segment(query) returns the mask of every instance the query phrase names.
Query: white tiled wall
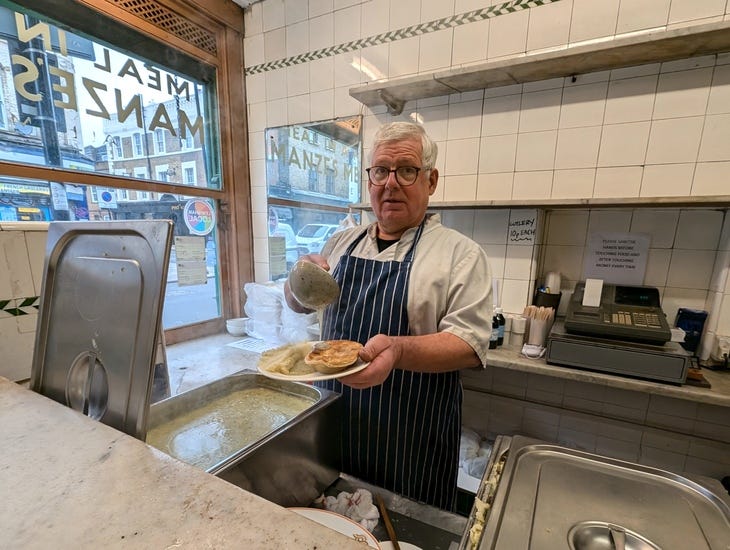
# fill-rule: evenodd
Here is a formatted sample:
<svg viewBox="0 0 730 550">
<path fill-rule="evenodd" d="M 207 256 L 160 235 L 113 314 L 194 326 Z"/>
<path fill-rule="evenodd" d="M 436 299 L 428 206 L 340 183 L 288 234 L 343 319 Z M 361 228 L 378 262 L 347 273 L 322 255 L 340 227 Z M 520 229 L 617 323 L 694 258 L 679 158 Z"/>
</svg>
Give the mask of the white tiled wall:
<svg viewBox="0 0 730 550">
<path fill-rule="evenodd" d="M 265 223 L 266 205 L 263 131 L 270 126 L 357 114 L 364 115 L 363 137 L 366 157 L 371 137 L 381 123 L 396 119 L 421 121 L 439 145 L 440 184 L 432 200 L 443 201 L 648 197 L 728 194 L 730 167 L 730 53 L 612 70 L 407 102 L 402 114 L 393 118 L 383 107 L 369 108 L 350 98 L 348 88 L 380 79 L 419 74 L 593 40 L 607 40 L 625 33 L 647 32 L 728 18 L 726 1 L 645 0 L 627 3 L 616 0 L 564 0 L 432 31 L 407 32 L 387 40 L 382 34 L 504 3 L 472 0 L 397 0 L 302 1 L 294 8 L 286 0 L 265 0 L 246 10 L 245 67 L 261 70 L 246 77 L 249 124 L 255 240 L 256 278 L 268 279 L 268 256 Z M 703 225 L 711 225 L 711 235 L 699 237 L 700 247 L 685 240 L 692 224 L 683 229 L 678 217 L 692 218 L 691 211 L 640 210 L 621 212 L 552 212 L 542 264 L 530 267 L 532 279 L 551 269 L 563 273 L 568 286 L 581 277 L 583 249 L 589 232 L 598 229 L 620 231 L 648 231 L 653 235 L 645 284 L 661 287 L 670 319 L 679 306 L 707 309 L 712 315 L 711 331 L 730 335 L 730 298 L 717 282 L 729 268 L 727 246 L 715 238 L 724 218 L 721 211 L 694 213 Z M 501 282 L 505 310 L 519 312 L 531 297 L 531 280 L 523 261 L 525 257 L 539 258 L 536 246 L 530 255 L 520 248 L 507 249 L 505 240 L 471 233 L 490 255 L 494 272 Z M 444 217 L 447 225 L 466 214 L 475 219 L 508 219 L 508 212 L 483 211 Z M 351 52 L 334 53 L 333 46 L 370 38 Z M 572 237 L 570 242 L 555 241 L 551 235 L 556 224 Z M 291 57 L 321 49 L 321 57 L 301 63 Z M 260 64 L 278 61 L 277 68 Z"/>
<path fill-rule="evenodd" d="M 0 306 L 0 356 L 0 375 L 15 381 L 24 380 L 30 377 L 36 328 L 38 317 L 38 300 L 41 290 L 43 274 L 43 266 L 47 236 L 47 224 L 24 222 L 22 229 L 16 224 L 0 224 Z"/>
</svg>

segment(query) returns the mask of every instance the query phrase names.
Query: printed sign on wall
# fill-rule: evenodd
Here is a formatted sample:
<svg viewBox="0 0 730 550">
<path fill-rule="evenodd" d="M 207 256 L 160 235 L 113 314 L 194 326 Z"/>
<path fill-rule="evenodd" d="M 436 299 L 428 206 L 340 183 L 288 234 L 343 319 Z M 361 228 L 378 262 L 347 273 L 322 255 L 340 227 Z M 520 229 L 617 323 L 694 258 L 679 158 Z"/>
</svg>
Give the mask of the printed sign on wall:
<svg viewBox="0 0 730 550">
<path fill-rule="evenodd" d="M 601 279 L 607 283 L 631 285 L 643 285 L 650 239 L 650 235 L 641 233 L 591 233 L 584 261 L 584 279 Z"/>
</svg>

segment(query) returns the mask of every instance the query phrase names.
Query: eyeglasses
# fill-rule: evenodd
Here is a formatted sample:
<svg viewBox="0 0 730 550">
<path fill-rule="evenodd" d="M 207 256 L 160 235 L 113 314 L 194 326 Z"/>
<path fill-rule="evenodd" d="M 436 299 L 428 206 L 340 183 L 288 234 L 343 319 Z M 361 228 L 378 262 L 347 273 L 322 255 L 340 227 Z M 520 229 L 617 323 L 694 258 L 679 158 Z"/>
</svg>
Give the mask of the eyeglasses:
<svg viewBox="0 0 730 550">
<path fill-rule="evenodd" d="M 415 183 L 418 177 L 419 173 L 422 169 L 429 170 L 424 168 L 409 166 L 402 166 L 392 170 L 382 166 L 374 166 L 366 169 L 369 180 L 373 185 L 380 186 L 385 185 L 391 173 L 395 173 L 396 182 L 402 186 L 409 186 Z"/>
</svg>

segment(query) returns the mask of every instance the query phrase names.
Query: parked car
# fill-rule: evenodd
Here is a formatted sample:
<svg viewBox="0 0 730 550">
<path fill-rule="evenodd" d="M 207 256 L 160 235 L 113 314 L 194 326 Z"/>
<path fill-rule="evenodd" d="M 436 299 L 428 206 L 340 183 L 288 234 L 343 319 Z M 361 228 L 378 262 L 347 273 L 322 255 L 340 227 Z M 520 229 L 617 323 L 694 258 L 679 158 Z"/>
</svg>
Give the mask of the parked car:
<svg viewBox="0 0 730 550">
<path fill-rule="evenodd" d="M 339 225 L 327 224 L 307 224 L 300 229 L 296 237 L 297 243 L 300 249 L 306 248 L 307 253 L 320 253 L 324 244 L 334 232 L 338 229 Z"/>
</svg>

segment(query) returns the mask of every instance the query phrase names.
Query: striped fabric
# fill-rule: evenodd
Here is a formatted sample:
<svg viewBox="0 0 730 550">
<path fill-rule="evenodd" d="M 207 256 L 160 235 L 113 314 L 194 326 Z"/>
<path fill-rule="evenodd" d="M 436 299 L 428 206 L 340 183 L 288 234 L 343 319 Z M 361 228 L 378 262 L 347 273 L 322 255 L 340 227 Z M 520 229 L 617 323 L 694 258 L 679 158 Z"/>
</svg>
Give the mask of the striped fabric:
<svg viewBox="0 0 730 550">
<path fill-rule="evenodd" d="M 343 469 L 347 473 L 391 491 L 448 510 L 453 510 L 455 504 L 462 393 L 458 372 L 428 373 L 394 370 L 381 386 L 360 390 L 353 389 L 334 380 L 318 384 L 343 394 L 344 406 L 342 448 Z M 333 271 L 341 289 L 339 300 L 325 310 L 323 325 L 323 339 L 349 339 L 365 343 L 371 337 L 380 333 L 394 336 L 410 334 L 406 304 L 410 270 L 415 249 L 423 231 L 422 223 L 403 262 L 391 261 L 385 262 L 351 256 L 352 252 L 365 233 L 354 240 Z"/>
</svg>

